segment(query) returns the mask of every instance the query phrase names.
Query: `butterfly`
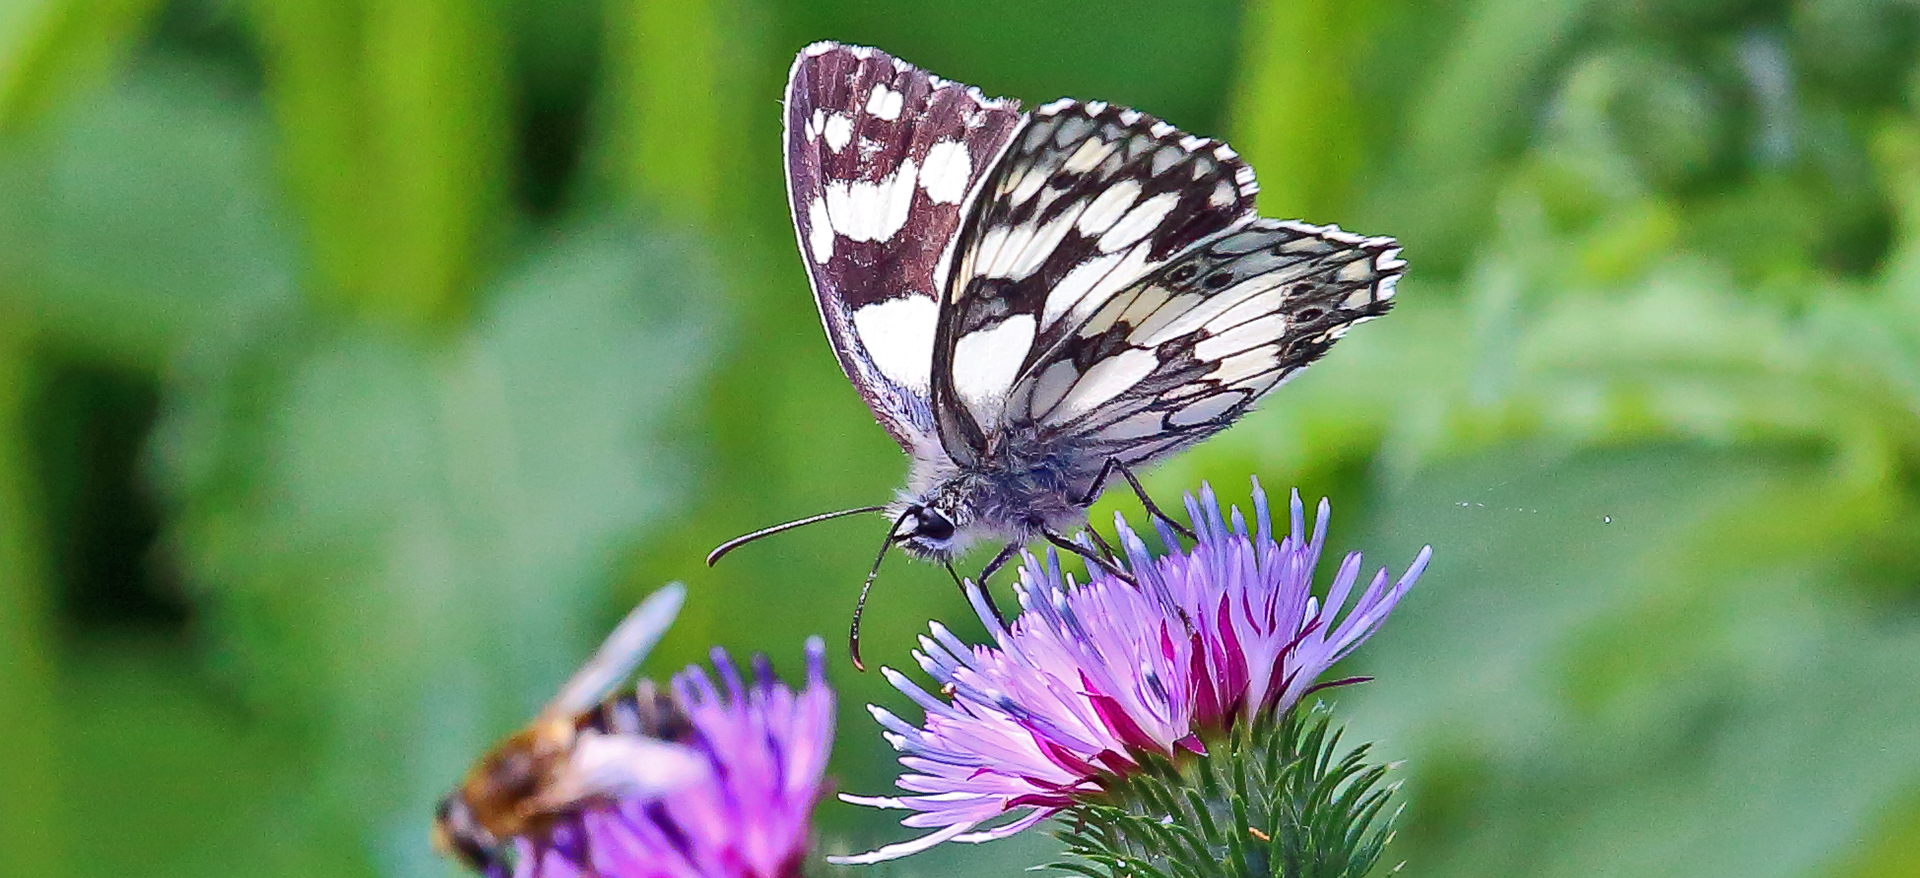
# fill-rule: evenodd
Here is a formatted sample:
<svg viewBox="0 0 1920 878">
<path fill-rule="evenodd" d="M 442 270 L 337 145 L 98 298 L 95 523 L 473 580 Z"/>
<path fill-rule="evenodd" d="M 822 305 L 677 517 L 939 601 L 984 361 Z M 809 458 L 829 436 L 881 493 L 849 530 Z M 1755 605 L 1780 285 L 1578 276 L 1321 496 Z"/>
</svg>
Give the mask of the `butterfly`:
<svg viewBox="0 0 1920 878">
<path fill-rule="evenodd" d="M 879 558 L 895 543 L 911 555 L 946 563 L 983 539 L 1002 543 L 981 581 L 1037 538 L 1103 563 L 1101 556 L 1062 535 L 1085 524 L 1087 509 L 1117 474 L 1161 517 L 1132 471 L 1195 444 L 1235 423 L 1253 404 L 1321 356 L 1355 324 L 1386 313 L 1404 266 L 1395 240 L 1256 215 L 1254 172 L 1226 143 L 1189 134 L 1142 112 L 1102 102 L 1062 99 L 1024 113 L 1017 102 L 942 79 L 875 49 L 822 41 L 803 49 L 792 66 L 785 99 L 785 177 L 798 242 L 828 339 L 847 377 L 912 462 L 907 484 L 892 504 L 826 513 L 746 535 L 717 548 L 709 561 L 754 538 L 841 515 L 885 511 L 894 521 Z M 850 650 L 859 665 L 857 608 Z"/>
</svg>

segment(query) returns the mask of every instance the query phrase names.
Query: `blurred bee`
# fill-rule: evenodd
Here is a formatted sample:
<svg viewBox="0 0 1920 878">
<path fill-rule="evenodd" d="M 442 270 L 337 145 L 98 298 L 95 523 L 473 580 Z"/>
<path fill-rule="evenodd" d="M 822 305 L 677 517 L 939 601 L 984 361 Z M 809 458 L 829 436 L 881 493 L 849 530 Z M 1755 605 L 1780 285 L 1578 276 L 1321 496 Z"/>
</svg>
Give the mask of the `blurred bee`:
<svg viewBox="0 0 1920 878">
<path fill-rule="evenodd" d="M 674 582 L 647 598 L 616 627 L 597 651 L 528 726 L 499 742 L 439 804 L 433 829 L 434 847 L 483 875 L 504 875 L 512 867 L 508 856 L 515 838 L 527 838 L 537 846 L 547 842 L 555 825 L 576 817 L 586 807 L 620 798 L 657 796 L 698 777 L 705 771 L 703 759 L 683 743 L 691 738 L 691 726 L 670 697 L 643 680 L 631 694 L 609 699 L 608 694 L 625 681 L 669 627 L 684 599 L 684 587 Z"/>
</svg>

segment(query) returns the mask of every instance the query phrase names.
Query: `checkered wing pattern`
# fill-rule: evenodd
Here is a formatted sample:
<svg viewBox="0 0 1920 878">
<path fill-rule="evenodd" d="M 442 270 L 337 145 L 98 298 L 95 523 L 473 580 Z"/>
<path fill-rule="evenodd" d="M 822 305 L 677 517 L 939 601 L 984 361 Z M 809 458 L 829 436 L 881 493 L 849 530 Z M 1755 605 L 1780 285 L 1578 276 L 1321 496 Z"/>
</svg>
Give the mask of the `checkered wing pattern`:
<svg viewBox="0 0 1920 878">
<path fill-rule="evenodd" d="M 1191 246 L 1251 218 L 1256 188 L 1252 172 L 1225 144 L 1187 134 L 1166 123 L 1131 109 L 1063 99 L 1036 110 L 1021 128 L 970 209 L 946 288 L 933 366 L 936 417 L 946 449 L 958 459 L 990 454 L 1014 388 L 1106 303 Z"/>
<path fill-rule="evenodd" d="M 877 50 L 820 42 L 803 50 L 793 65 L 786 94 L 785 147 L 790 206 L 800 246 L 826 331 L 844 371 L 890 434 L 909 452 L 932 453 L 938 442 L 931 399 L 931 372 L 941 290 L 965 209 L 1023 118 L 1015 101 L 985 98 L 977 89 L 943 80 Z"/>
<path fill-rule="evenodd" d="M 1115 458 L 1133 465 L 1159 458 L 1228 427 L 1258 400 L 1326 352 L 1352 325 L 1387 312 L 1404 266 L 1395 241 L 1255 215 L 1253 171 L 1229 148 L 1131 109 L 1064 98 L 1023 116 L 1015 103 L 933 76 L 876 50 L 823 43 L 806 48 L 794 65 L 787 96 L 786 139 L 790 206 L 822 317 L 846 373 L 896 440 L 921 458 L 942 456 L 965 469 L 1010 453 L 1064 459 L 1081 474 Z"/>
<path fill-rule="evenodd" d="M 1365 237 L 1297 222 L 1257 219 L 1206 239 L 1100 303 L 1085 319 L 1072 323 L 1011 389 L 1002 416 L 1002 431 L 1051 448 L 1070 449 L 1091 468 L 1112 457 L 1133 465 L 1160 458 L 1227 428 L 1261 398 L 1327 352 L 1353 325 L 1386 313 L 1404 266 L 1394 239 Z"/>
</svg>

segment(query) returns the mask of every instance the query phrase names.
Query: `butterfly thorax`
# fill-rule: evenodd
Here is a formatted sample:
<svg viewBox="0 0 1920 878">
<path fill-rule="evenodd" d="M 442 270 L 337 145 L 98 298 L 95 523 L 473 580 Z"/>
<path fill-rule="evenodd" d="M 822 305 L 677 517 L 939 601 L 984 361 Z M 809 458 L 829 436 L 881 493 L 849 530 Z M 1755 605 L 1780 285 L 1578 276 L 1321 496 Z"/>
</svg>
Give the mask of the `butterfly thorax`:
<svg viewBox="0 0 1920 878">
<path fill-rule="evenodd" d="M 1004 443 L 980 460 L 960 464 L 944 456 L 914 456 L 908 486 L 890 512 L 901 525 L 895 534 L 910 554 L 945 562 L 983 538 L 1023 544 L 1036 538 L 1045 530 L 1068 532 L 1084 524 L 1086 512 L 1076 501 L 1091 483 L 1097 470 L 1070 454 L 1060 453 L 1046 442 L 1022 440 Z"/>
</svg>

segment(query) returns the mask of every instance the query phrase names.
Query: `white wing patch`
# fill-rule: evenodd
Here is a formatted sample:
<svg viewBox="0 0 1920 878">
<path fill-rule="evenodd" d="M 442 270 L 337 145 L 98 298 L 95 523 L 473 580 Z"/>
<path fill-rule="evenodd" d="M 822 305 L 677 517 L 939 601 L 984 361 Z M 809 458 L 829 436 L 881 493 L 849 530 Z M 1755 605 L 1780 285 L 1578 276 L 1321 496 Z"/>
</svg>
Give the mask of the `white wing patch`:
<svg viewBox="0 0 1920 878">
<path fill-rule="evenodd" d="M 1247 395 L 1235 393 L 1218 393 L 1203 398 L 1167 416 L 1167 424 L 1176 427 L 1191 427 L 1210 421 L 1227 413 L 1230 409 L 1247 400 Z"/>
<path fill-rule="evenodd" d="M 1123 217 L 1141 193 L 1143 186 L 1136 180 L 1124 180 L 1105 190 L 1089 204 L 1078 220 L 1077 227 L 1081 233 L 1090 236 L 1103 234 Z"/>
<path fill-rule="evenodd" d="M 1220 181 L 1216 186 L 1209 198 L 1209 205 L 1220 207 L 1230 205 L 1237 196 L 1237 189 L 1225 181 Z"/>
<path fill-rule="evenodd" d="M 865 109 L 869 114 L 886 121 L 897 121 L 903 107 L 903 94 L 882 83 L 874 86 Z"/>
<path fill-rule="evenodd" d="M 821 198 L 815 198 L 807 205 L 809 223 L 808 242 L 814 260 L 818 263 L 824 263 L 832 257 L 834 249 L 834 234 L 825 200 Z"/>
<path fill-rule="evenodd" d="M 1142 244 L 1123 254 L 1117 253 L 1094 258 L 1077 266 L 1049 292 L 1044 311 L 1045 325 L 1052 325 L 1063 315 L 1071 314 L 1076 318 L 1083 318 L 1126 284 L 1136 279 L 1145 268 L 1150 247 Z"/>
<path fill-rule="evenodd" d="M 1046 182 L 1046 175 L 1037 171 L 1029 171 L 1023 176 L 1008 190 L 1008 200 L 1015 206 L 1021 205 L 1034 196 Z"/>
<path fill-rule="evenodd" d="M 1052 324 L 1078 304 L 1090 290 L 1112 273 L 1124 258 L 1123 254 L 1113 254 L 1095 258 L 1082 263 L 1073 269 L 1048 291 L 1042 318 L 1044 323 Z"/>
<path fill-rule="evenodd" d="M 920 183 L 931 201 L 941 204 L 958 204 L 964 197 L 971 178 L 971 161 L 967 145 L 959 141 L 941 141 L 930 146 L 925 164 L 920 173 Z"/>
<path fill-rule="evenodd" d="M 1236 324 L 1224 317 L 1205 326 L 1209 335 L 1193 348 L 1194 355 L 1203 360 L 1221 360 L 1231 355 L 1283 336 L 1289 323 L 1285 314 L 1271 313 Z"/>
<path fill-rule="evenodd" d="M 1009 391 L 1031 346 L 1037 324 L 1031 315 L 1016 315 L 996 325 L 976 330 L 960 338 L 955 345 L 953 359 L 953 379 L 955 391 L 980 422 L 996 421 Z"/>
<path fill-rule="evenodd" d="M 915 296 L 890 299 L 860 308 L 851 315 L 854 329 L 875 365 L 885 377 L 897 383 L 923 393 L 929 388 L 932 348 L 938 320 L 938 306 L 932 298 Z"/>
<path fill-rule="evenodd" d="M 1279 366 L 1279 345 L 1269 344 L 1221 358 L 1208 377 L 1222 384 L 1230 385 L 1271 372 Z"/>
<path fill-rule="evenodd" d="M 1068 420 L 1091 411 L 1133 387 L 1153 372 L 1160 360 L 1152 351 L 1135 348 L 1104 359 L 1097 363 L 1077 382 L 1052 414 L 1053 420 Z"/>
<path fill-rule="evenodd" d="M 1151 346 L 1167 326 L 1189 314 L 1204 299 L 1197 293 L 1186 293 L 1167 298 L 1155 310 L 1139 319 L 1127 321 L 1133 326 L 1129 336 L 1129 342 L 1138 345 Z"/>
<path fill-rule="evenodd" d="M 1061 361 L 1053 364 L 1041 373 L 1036 381 L 1028 406 L 1029 417 L 1037 419 L 1055 408 L 1080 378 L 1077 368 L 1071 361 Z"/>
<path fill-rule="evenodd" d="M 1179 192 L 1170 192 L 1157 195 L 1136 206 L 1102 235 L 1097 244 L 1102 252 L 1111 253 L 1132 245 L 1154 231 L 1179 202 Z"/>
<path fill-rule="evenodd" d="M 1119 141 L 1109 141 L 1098 139 L 1088 139 L 1062 164 L 1062 170 L 1071 173 L 1083 173 L 1096 167 L 1120 145 Z"/>
<path fill-rule="evenodd" d="M 852 140 L 852 120 L 846 114 L 834 113 L 829 115 L 822 126 L 826 140 L 831 150 L 838 152 L 845 148 Z"/>
<path fill-rule="evenodd" d="M 853 241 L 884 241 L 893 237 L 904 225 L 908 217 L 918 176 L 918 169 L 913 161 L 907 160 L 896 171 L 876 182 L 836 182 L 826 186 L 826 207 L 833 231 Z"/>
<path fill-rule="evenodd" d="M 997 239 L 991 260 L 979 266 L 975 276 L 989 278 L 1023 279 L 1031 275 L 1054 251 L 1074 224 L 1075 215 L 1064 213 L 1043 224 L 1036 221 L 1013 227 L 1003 227 L 995 230 Z M 983 251 L 988 241 L 983 238 Z"/>
</svg>

